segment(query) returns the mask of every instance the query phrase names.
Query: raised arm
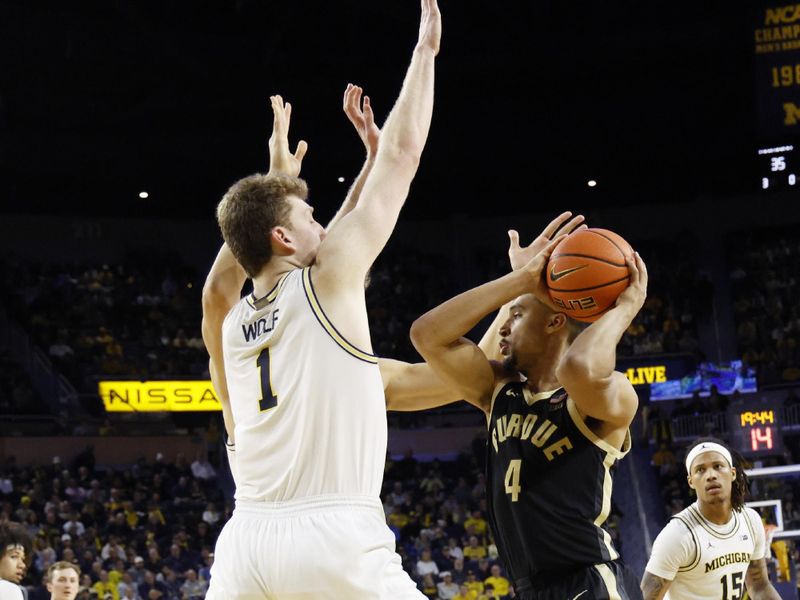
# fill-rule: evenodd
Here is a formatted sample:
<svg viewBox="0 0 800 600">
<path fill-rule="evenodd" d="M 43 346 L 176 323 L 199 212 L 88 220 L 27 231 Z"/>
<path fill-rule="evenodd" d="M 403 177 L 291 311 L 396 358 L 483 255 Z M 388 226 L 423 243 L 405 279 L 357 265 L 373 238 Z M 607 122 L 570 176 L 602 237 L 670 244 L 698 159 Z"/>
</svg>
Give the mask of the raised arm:
<svg viewBox="0 0 800 600">
<path fill-rule="evenodd" d="M 209 371 L 211 379 L 221 404 L 226 432 L 229 440 L 234 441 L 234 433 L 235 425 L 231 409 L 226 380 L 222 347 L 222 325 L 226 315 L 240 299 L 243 286 L 247 278 L 245 271 L 236 260 L 227 245 L 223 243 L 206 278 L 202 293 L 202 336 L 209 355 Z M 269 142 L 270 173 L 280 172 L 295 176 L 299 175 L 303 158 L 307 150 L 307 142 L 300 140 L 294 153 L 289 150 L 288 135 L 292 108 L 290 103 L 285 103 L 280 95 L 270 96 L 271 105 L 273 112 L 273 127 Z"/>
<path fill-rule="evenodd" d="M 627 377 L 615 370 L 617 346 L 623 334 L 643 305 L 646 296 L 647 282 L 647 270 L 638 253 L 627 261 L 631 279 L 627 288 L 620 296 L 615 307 L 589 326 L 576 337 L 557 368 L 556 373 L 559 381 L 564 387 L 582 414 L 608 424 L 614 429 L 627 428 L 634 417 L 638 404 L 638 397 Z"/>
<path fill-rule="evenodd" d="M 765 558 L 750 561 L 745 576 L 745 581 L 746 587 L 749 597 L 755 600 L 780 600 L 780 596 L 769 580 Z"/>
<path fill-rule="evenodd" d="M 508 256 L 512 270 L 518 270 L 526 265 L 553 239 L 580 229 L 586 229 L 583 215 L 578 215 L 570 219 L 573 214 L 567 210 L 551 221 L 535 239 L 526 248 L 519 245 L 519 233 L 515 230 L 508 230 L 509 242 Z M 499 347 L 500 337 L 500 328 L 507 319 L 509 306 L 502 307 L 478 344 L 481 349 L 490 360 L 502 361 L 502 355 Z"/>
<path fill-rule="evenodd" d="M 316 258 L 315 285 L 325 296 L 329 291 L 338 289 L 363 290 L 364 276 L 391 235 L 419 164 L 430 126 L 433 104 L 435 56 L 438 52 L 441 27 L 441 19 L 436 0 L 422 0 L 419 37 L 398 98 L 382 129 L 380 143 L 373 168 L 366 180 L 357 206 L 340 220 L 325 239 Z"/>
<path fill-rule="evenodd" d="M 495 373 L 500 367 L 491 362 L 476 344 L 464 337 L 483 317 L 521 295 L 532 292 L 554 246 L 562 238 L 558 238 L 550 243 L 526 267 L 474 288 L 457 296 L 419 317 L 411 326 L 411 339 L 416 349 L 439 376 L 467 401 L 485 412 L 489 411 L 496 378 Z"/>
<path fill-rule="evenodd" d="M 362 103 L 362 88 L 348 83 L 343 100 L 343 110 L 355 128 L 366 148 L 366 158 L 361 170 L 352 185 L 344 202 L 326 228 L 328 234 L 337 222 L 356 206 L 360 197 L 365 182 L 374 164 L 380 138 L 380 130 L 375 121 L 369 96 L 363 96 L 363 107 Z"/>
<path fill-rule="evenodd" d="M 224 365 L 222 343 L 222 324 L 230 309 L 240 300 L 242 288 L 246 279 L 246 273 L 236 260 L 227 245 L 223 244 L 214 261 L 205 282 L 202 293 L 202 336 L 209 355 L 209 370 L 212 382 L 222 406 L 223 418 L 227 435 L 230 440 L 234 441 L 234 422 L 229 400 Z"/>
</svg>

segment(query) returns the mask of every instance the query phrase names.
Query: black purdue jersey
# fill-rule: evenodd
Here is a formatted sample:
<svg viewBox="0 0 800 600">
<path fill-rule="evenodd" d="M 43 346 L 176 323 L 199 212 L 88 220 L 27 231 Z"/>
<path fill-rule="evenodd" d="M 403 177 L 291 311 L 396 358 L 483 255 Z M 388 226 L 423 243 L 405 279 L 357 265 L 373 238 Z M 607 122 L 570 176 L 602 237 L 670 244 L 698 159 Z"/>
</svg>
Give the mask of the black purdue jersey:
<svg viewBox="0 0 800 600">
<path fill-rule="evenodd" d="M 615 559 L 619 557 L 603 524 L 610 513 L 613 471 L 616 463 L 630 449 L 630 435 L 626 436 L 624 450 L 620 451 L 596 436 L 581 419 L 574 404 L 564 389 L 534 395 L 523 382 L 511 382 L 497 385 L 491 413 L 487 446 L 487 466 L 490 516 L 500 556 L 515 580 L 548 571 L 571 570 Z"/>
</svg>

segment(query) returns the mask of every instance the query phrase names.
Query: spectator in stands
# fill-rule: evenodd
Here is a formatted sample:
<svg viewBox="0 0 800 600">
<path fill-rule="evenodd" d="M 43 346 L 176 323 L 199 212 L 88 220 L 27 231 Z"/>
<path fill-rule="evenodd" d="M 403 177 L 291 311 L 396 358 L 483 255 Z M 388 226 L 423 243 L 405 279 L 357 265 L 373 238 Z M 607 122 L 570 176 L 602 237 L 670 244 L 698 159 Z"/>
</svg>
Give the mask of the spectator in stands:
<svg viewBox="0 0 800 600">
<path fill-rule="evenodd" d="M 467 573 L 467 579 L 465 584 L 470 594 L 474 594 L 473 598 L 483 593 L 484 587 L 483 582 L 477 579 L 476 574 L 474 570 L 469 570 Z"/>
<path fill-rule="evenodd" d="M 439 574 L 442 581 L 437 584 L 438 597 L 442 600 L 450 600 L 456 597 L 459 591 L 459 586 L 453 580 L 452 573 L 448 571 L 444 571 Z"/>
<path fill-rule="evenodd" d="M 199 453 L 191 465 L 191 470 L 192 474 L 195 478 L 205 482 L 209 482 L 215 479 L 217 475 L 216 471 L 206 457 Z"/>
<path fill-rule="evenodd" d="M 510 593 L 510 581 L 502 575 L 501 569 L 499 565 L 496 564 L 491 566 L 491 575 L 484 580 L 484 583 L 487 588 L 491 585 L 495 592 L 498 597 L 507 597 Z"/>
<path fill-rule="evenodd" d="M 182 600 L 202 600 L 205 596 L 207 588 L 207 582 L 198 578 L 196 571 L 189 569 L 185 573 L 185 581 L 181 587 Z"/>
<path fill-rule="evenodd" d="M 455 596 L 453 600 L 475 600 L 476 596 L 470 591 L 466 583 L 464 583 L 459 586 L 459 593 Z"/>
<path fill-rule="evenodd" d="M 424 548 L 421 553 L 420 559 L 417 561 L 416 568 L 416 573 L 419 578 L 424 578 L 426 574 L 439 575 L 439 570 L 437 564 L 431 559 L 431 550 L 428 548 Z"/>
<path fill-rule="evenodd" d="M 109 593 L 114 600 L 119 600 L 119 593 L 117 585 L 109 580 L 109 574 L 107 570 L 101 569 L 99 573 L 99 580 L 93 584 L 92 588 L 95 590 L 99 598 L 104 598 Z"/>
<path fill-rule="evenodd" d="M 469 538 L 468 545 L 463 548 L 463 552 L 465 560 L 476 562 L 480 559 L 487 557 L 487 550 L 485 545 L 481 543 L 476 535 L 471 535 Z"/>
</svg>

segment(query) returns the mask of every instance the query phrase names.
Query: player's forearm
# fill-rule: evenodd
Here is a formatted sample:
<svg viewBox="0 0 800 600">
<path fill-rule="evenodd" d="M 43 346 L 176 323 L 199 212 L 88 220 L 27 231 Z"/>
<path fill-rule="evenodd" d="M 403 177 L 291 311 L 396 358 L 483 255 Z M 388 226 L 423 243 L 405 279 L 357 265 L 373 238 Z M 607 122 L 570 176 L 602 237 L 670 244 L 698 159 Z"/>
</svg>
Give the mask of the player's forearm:
<svg viewBox="0 0 800 600">
<path fill-rule="evenodd" d="M 358 203 L 365 182 L 374 164 L 375 160 L 374 156 L 368 155 L 363 165 L 361 170 L 352 185 L 343 204 L 329 223 L 326 228 L 326 232 L 329 232 L 339 221 L 343 217 L 351 211 Z"/>
<path fill-rule="evenodd" d="M 597 380 L 609 377 L 615 369 L 616 361 L 616 350 L 620 340 L 636 313 L 628 304 L 617 306 L 588 327 L 577 336 L 562 359 L 559 369 L 568 369 L 572 372 L 580 371 L 588 378 Z"/>
<path fill-rule="evenodd" d="M 641 582 L 640 586 L 644 600 L 661 600 L 665 595 L 669 587 L 671 582 L 645 571 L 643 578 Z"/>
<path fill-rule="evenodd" d="M 531 275 L 525 271 L 515 271 L 495 280 L 474 288 L 455 297 L 422 315 L 412 324 L 411 339 L 417 349 L 444 346 L 451 344 L 467 334 L 488 314 L 515 298 L 530 291 Z"/>
<path fill-rule="evenodd" d="M 409 155 L 418 159 L 421 155 L 426 141 L 432 117 L 434 90 L 434 73 L 435 55 L 433 49 L 419 44 L 415 50 L 400 93 L 396 102 L 382 129 L 380 155 L 389 153 Z"/>
</svg>

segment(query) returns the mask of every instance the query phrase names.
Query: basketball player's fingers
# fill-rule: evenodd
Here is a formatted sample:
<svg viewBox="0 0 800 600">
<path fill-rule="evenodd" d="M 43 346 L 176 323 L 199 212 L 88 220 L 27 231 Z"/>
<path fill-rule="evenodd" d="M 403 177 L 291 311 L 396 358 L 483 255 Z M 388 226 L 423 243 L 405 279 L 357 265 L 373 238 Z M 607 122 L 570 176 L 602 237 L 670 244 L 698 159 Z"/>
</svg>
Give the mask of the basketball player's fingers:
<svg viewBox="0 0 800 600">
<path fill-rule="evenodd" d="M 631 286 L 638 286 L 640 281 L 641 274 L 635 260 L 635 255 L 631 255 L 633 256 L 626 257 L 626 262 L 629 272 L 629 281 Z"/>
<path fill-rule="evenodd" d="M 350 90 L 353 84 L 349 83 L 348 83 L 343 94 L 342 105 L 343 109 L 346 113 L 347 110 L 348 100 Z"/>
<path fill-rule="evenodd" d="M 363 112 L 366 119 L 370 126 L 374 122 L 374 114 L 372 109 L 370 100 L 369 96 L 364 96 L 363 101 Z"/>
<path fill-rule="evenodd" d="M 552 238 L 559 229 L 572 215 L 571 211 L 565 211 L 558 216 L 554 219 L 546 226 L 542 232 L 543 237 Z"/>
<path fill-rule="evenodd" d="M 285 105 L 284 114 L 285 118 L 285 122 L 287 129 L 288 130 L 291 118 L 292 108 L 292 107 L 291 103 L 287 102 Z"/>
<path fill-rule="evenodd" d="M 576 228 L 580 228 L 581 224 L 585 221 L 585 217 L 582 215 L 577 215 L 564 225 L 558 230 L 557 234 L 569 234 L 573 232 Z M 582 228 L 587 228 L 584 224 Z"/>
<path fill-rule="evenodd" d="M 297 148 L 293 156 L 301 163 L 308 149 L 308 145 L 306 141 L 302 140 L 298 142 Z"/>
<path fill-rule="evenodd" d="M 556 236 L 553 240 L 549 241 L 548 243 L 537 256 L 542 257 L 545 263 L 547 258 L 549 258 L 555 248 L 561 241 L 567 237 L 567 234 L 561 234 Z"/>
<path fill-rule="evenodd" d="M 509 230 L 508 233 L 510 245 L 509 247 L 509 251 L 518 249 L 520 248 L 519 241 L 519 233 L 515 230 Z"/>
<path fill-rule="evenodd" d="M 649 278 L 647 269 L 646 265 L 638 252 L 635 252 L 635 256 L 637 267 L 640 273 L 640 285 L 646 290 Z"/>
</svg>

